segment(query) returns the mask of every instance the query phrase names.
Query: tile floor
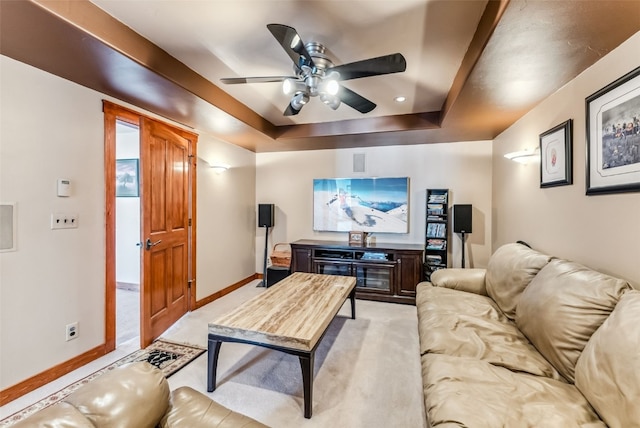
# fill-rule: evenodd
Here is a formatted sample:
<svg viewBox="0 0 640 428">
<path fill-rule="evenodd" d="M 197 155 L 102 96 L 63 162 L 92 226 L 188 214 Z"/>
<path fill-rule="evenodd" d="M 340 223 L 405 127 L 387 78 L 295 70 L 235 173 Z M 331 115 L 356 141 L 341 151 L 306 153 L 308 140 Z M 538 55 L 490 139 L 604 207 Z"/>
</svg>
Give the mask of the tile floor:
<svg viewBox="0 0 640 428">
<path fill-rule="evenodd" d="M 134 291 L 126 289 L 117 288 L 116 291 L 116 348 L 131 340 L 139 337 L 140 327 L 140 295 L 139 291 Z"/>
</svg>

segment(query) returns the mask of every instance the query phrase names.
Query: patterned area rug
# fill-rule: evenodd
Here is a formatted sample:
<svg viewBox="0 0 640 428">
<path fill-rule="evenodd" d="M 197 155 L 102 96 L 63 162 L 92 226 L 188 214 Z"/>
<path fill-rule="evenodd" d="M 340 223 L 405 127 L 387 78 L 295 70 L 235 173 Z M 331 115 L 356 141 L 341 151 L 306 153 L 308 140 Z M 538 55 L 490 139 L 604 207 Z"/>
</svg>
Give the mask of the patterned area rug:
<svg viewBox="0 0 640 428">
<path fill-rule="evenodd" d="M 21 420 L 38 411 L 56 403 L 86 384 L 103 374 L 116 368 L 126 363 L 141 361 L 146 361 L 162 370 L 167 378 L 172 375 L 195 359 L 207 350 L 199 346 L 184 344 L 180 344 L 158 339 L 146 348 L 136 351 L 74 383 L 56 392 L 26 408 L 4 419 L 0 420 L 0 427 L 7 427 Z"/>
</svg>

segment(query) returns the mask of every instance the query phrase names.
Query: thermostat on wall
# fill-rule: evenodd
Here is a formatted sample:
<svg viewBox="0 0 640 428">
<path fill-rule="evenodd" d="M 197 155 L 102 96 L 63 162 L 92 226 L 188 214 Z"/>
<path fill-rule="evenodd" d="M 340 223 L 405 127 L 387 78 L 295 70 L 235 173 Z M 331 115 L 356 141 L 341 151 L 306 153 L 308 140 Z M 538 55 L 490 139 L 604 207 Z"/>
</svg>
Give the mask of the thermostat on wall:
<svg viewBox="0 0 640 428">
<path fill-rule="evenodd" d="M 57 196 L 62 197 L 69 197 L 71 194 L 71 183 L 69 179 L 58 179 L 57 182 Z"/>
</svg>

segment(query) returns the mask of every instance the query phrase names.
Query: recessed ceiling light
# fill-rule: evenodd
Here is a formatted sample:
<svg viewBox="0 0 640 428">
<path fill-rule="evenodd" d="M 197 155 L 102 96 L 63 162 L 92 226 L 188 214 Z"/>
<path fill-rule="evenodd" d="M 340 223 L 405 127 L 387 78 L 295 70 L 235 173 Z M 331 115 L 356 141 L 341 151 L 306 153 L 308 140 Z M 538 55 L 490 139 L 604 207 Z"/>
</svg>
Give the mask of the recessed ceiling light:
<svg viewBox="0 0 640 428">
<path fill-rule="evenodd" d="M 400 103 L 404 102 L 406 99 L 406 97 L 402 96 L 398 96 L 394 98 L 394 101 Z"/>
</svg>

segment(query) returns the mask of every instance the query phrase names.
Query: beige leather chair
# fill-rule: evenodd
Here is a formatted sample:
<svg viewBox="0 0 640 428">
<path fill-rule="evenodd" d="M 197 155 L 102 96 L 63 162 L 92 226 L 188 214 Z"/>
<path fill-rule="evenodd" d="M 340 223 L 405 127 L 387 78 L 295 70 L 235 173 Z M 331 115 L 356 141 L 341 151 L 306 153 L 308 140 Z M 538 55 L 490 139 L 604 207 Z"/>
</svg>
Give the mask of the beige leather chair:
<svg viewBox="0 0 640 428">
<path fill-rule="evenodd" d="M 125 428 L 182 427 L 188 428 L 211 427 L 229 427 L 256 428 L 265 426 L 257 421 L 233 411 L 211 400 L 207 396 L 188 387 L 181 387 L 170 393 L 168 383 L 162 372 L 146 362 L 137 362 L 124 365 L 102 375 L 66 397 L 59 402 L 36 413 L 14 425 L 15 428 L 38 427 L 90 428 L 113 427 Z"/>
</svg>

